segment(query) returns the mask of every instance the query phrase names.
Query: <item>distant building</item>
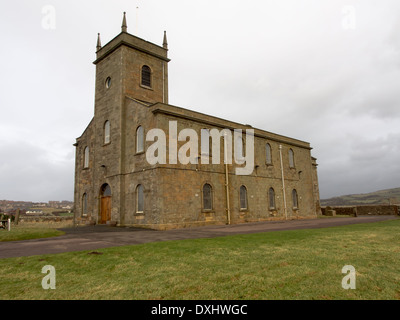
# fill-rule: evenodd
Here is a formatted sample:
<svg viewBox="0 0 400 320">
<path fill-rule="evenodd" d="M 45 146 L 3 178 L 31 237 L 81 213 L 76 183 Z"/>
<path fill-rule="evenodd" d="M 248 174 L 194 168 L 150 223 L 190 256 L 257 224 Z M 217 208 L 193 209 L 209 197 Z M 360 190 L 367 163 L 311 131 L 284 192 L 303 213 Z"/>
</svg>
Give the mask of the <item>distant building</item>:
<svg viewBox="0 0 400 320">
<path fill-rule="evenodd" d="M 125 14 L 121 33 L 102 47 L 99 36 L 97 43 L 95 101 L 94 116 L 82 135 L 76 140 L 75 187 L 75 223 L 93 223 L 97 224 L 114 223 L 118 225 L 165 229 L 210 224 L 240 223 L 254 221 L 307 218 L 316 217 L 320 210 L 316 159 L 311 156 L 311 148 L 309 143 L 201 113 L 168 104 L 168 47 L 165 32 L 162 47 L 127 33 Z M 228 136 L 208 138 L 209 148 L 199 148 L 197 154 L 191 155 L 191 162 L 177 161 L 170 157 L 185 148 L 188 137 L 176 137 L 185 129 L 199 138 L 215 129 Z M 254 157 L 249 174 L 237 174 L 237 170 L 244 167 L 238 161 L 213 163 L 212 157 L 223 159 L 228 153 L 229 134 L 234 140 L 237 130 L 242 130 L 242 140 L 233 142 L 233 152 L 237 160 L 250 152 L 251 146 L 247 141 L 253 139 Z M 154 151 L 156 142 L 153 128 L 164 132 L 167 145 Z M 149 161 L 149 154 L 158 157 L 158 162 Z M 163 150 L 167 153 L 166 161 L 160 161 Z M 203 145 L 203 137 L 198 142 Z"/>
<path fill-rule="evenodd" d="M 42 215 L 43 213 L 43 211 L 39 210 L 30 210 L 26 211 L 26 214 L 29 215 Z"/>
</svg>

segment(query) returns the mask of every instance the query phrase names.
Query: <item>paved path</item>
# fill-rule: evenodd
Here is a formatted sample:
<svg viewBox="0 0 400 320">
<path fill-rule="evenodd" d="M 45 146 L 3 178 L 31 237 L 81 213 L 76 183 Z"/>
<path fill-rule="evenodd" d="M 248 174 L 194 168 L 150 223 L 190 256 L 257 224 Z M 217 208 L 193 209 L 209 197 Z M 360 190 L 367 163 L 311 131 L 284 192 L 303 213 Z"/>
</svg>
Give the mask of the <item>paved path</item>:
<svg viewBox="0 0 400 320">
<path fill-rule="evenodd" d="M 163 231 L 146 230 L 137 228 L 119 227 L 111 227 L 102 225 L 74 227 L 61 229 L 67 233 L 62 236 L 42 239 L 7 242 L 0 242 L 0 258 L 27 256 L 87 250 L 94 250 L 102 248 L 139 244 L 151 242 L 187 239 L 219 237 L 229 235 L 300 229 L 322 228 L 353 224 L 374 222 L 397 219 L 397 216 L 360 216 L 356 217 L 313 219 L 282 221 L 271 221 L 230 225 L 209 226 Z"/>
</svg>

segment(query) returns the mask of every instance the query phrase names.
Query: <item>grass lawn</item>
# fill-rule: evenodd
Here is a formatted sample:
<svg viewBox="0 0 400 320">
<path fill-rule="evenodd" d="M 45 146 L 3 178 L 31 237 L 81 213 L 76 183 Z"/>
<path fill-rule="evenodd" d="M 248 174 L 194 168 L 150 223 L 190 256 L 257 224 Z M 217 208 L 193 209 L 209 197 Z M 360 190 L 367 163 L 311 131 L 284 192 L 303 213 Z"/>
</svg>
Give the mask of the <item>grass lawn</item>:
<svg viewBox="0 0 400 320">
<path fill-rule="evenodd" d="M 11 224 L 11 231 L 0 229 L 0 242 L 9 241 L 27 240 L 32 239 L 52 237 L 61 235 L 66 233 L 52 228 L 42 225 L 38 227 L 26 226 L 22 226 Z"/>
<path fill-rule="evenodd" d="M 400 219 L 389 221 L 319 229 L 282 231 L 245 235 L 239 235 L 210 239 L 170 241 L 97 250 L 96 253 L 88 251 L 16 258 L 0 259 L 0 299 L 197 299 L 323 299 L 382 299 L 389 300 L 400 299 Z M 342 289 L 342 267 L 350 264 L 356 269 L 356 289 Z M 44 275 L 41 271 L 44 265 L 53 265 L 56 271 L 56 289 L 44 290 L 41 285 Z"/>
</svg>

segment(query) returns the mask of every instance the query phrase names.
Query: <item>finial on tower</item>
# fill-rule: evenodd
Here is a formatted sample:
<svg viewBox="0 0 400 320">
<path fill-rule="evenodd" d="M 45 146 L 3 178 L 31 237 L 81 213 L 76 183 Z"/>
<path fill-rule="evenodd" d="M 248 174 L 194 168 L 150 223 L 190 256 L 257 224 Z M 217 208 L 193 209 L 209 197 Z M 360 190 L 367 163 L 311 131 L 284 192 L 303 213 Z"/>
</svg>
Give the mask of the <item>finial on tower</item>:
<svg viewBox="0 0 400 320">
<path fill-rule="evenodd" d="M 123 20 L 121 30 L 122 28 L 122 32 L 127 32 L 127 28 L 126 17 L 126 12 L 124 12 L 123 15 Z"/>
<path fill-rule="evenodd" d="M 96 50 L 97 51 L 99 51 L 100 50 L 102 46 L 101 47 L 100 33 L 98 33 L 97 43 Z"/>
<path fill-rule="evenodd" d="M 167 39 L 166 32 L 167 31 L 164 31 L 163 46 L 163 48 L 167 49 L 168 47 Z"/>
</svg>

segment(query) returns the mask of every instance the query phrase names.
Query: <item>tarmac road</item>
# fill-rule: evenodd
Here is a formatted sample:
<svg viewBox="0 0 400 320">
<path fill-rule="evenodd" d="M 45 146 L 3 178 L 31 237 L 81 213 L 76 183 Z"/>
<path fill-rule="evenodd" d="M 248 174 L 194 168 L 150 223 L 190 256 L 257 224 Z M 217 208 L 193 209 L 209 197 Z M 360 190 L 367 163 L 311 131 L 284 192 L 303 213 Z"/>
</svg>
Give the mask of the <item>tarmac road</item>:
<svg viewBox="0 0 400 320">
<path fill-rule="evenodd" d="M 162 231 L 158 231 L 135 228 L 123 227 L 112 227 L 103 225 L 74 227 L 59 229 L 65 231 L 65 235 L 50 238 L 29 240 L 8 242 L 0 242 L 0 258 L 18 257 L 48 254 L 87 250 L 93 250 L 111 247 L 140 244 L 161 241 L 203 238 L 210 238 L 238 234 L 242 234 L 266 232 L 285 230 L 320 228 L 332 227 L 352 224 L 376 222 L 397 219 L 397 216 L 381 215 L 383 216 L 367 216 L 336 218 L 314 219 L 279 221 L 271 221 L 230 225 L 218 225 Z M 9 232 L 6 230 L 1 230 L 0 232 Z"/>
</svg>

